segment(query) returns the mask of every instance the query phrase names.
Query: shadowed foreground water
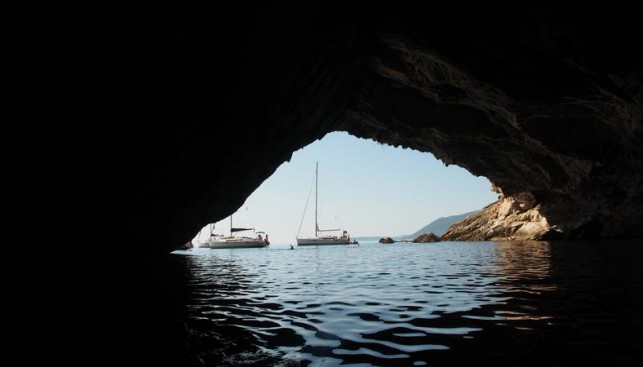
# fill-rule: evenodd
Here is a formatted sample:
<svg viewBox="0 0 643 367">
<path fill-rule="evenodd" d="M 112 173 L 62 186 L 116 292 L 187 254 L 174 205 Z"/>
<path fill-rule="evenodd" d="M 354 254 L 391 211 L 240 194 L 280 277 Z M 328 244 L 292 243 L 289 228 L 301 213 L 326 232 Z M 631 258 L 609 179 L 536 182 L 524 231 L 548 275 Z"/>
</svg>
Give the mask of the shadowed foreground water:
<svg viewBox="0 0 643 367">
<path fill-rule="evenodd" d="M 375 244 L 318 247 L 220 250 L 198 249 L 176 252 L 173 260 L 184 269 L 186 300 L 184 320 L 189 336 L 189 349 L 194 358 L 208 366 L 451 366 L 492 364 L 496 366 L 634 366 L 643 364 L 643 315 L 643 247 L 634 242 L 614 241 L 597 243 L 497 242 L 452 242 L 421 244 L 402 243 L 389 245 Z"/>
</svg>

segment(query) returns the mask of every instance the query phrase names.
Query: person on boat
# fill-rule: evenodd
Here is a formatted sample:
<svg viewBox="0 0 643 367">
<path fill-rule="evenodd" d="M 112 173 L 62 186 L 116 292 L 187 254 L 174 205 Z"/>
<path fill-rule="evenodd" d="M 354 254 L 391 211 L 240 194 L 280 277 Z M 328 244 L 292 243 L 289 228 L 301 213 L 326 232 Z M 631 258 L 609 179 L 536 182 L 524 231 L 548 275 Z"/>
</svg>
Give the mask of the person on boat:
<svg viewBox="0 0 643 367">
<path fill-rule="evenodd" d="M 343 231 L 342 238 L 343 239 L 345 239 L 349 241 L 350 243 L 350 237 L 347 231 Z"/>
<path fill-rule="evenodd" d="M 262 241 L 263 241 L 263 238 L 261 234 L 258 234 L 257 239 L 257 240 Z"/>
<path fill-rule="evenodd" d="M 267 233 L 265 239 L 264 243 L 268 244 L 268 245 L 270 244 L 268 235 Z"/>
</svg>

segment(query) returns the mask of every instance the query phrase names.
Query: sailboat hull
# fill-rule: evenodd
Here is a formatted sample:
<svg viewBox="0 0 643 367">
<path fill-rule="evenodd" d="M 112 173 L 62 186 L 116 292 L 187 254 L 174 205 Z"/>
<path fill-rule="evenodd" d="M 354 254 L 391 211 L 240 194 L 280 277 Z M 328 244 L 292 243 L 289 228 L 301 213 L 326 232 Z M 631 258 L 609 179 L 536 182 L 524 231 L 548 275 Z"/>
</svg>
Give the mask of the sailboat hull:
<svg viewBox="0 0 643 367">
<path fill-rule="evenodd" d="M 243 238 L 234 237 L 230 238 L 222 238 L 210 240 L 204 243 L 199 247 L 214 249 L 246 248 L 261 248 L 266 247 L 270 244 L 262 240 L 255 239 L 249 238 Z"/>
<path fill-rule="evenodd" d="M 305 246 L 326 245 L 346 245 L 350 244 L 349 239 L 334 237 L 320 237 L 316 238 L 297 238 L 297 246 Z"/>
</svg>

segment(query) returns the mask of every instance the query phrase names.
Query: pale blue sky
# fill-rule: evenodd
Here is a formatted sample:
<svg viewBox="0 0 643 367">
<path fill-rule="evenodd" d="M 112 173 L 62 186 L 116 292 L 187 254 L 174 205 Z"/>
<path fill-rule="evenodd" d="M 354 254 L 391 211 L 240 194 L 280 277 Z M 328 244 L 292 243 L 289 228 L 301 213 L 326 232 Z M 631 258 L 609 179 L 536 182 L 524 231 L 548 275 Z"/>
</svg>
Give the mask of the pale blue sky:
<svg viewBox="0 0 643 367">
<path fill-rule="evenodd" d="M 395 236 L 413 233 L 437 218 L 478 210 L 497 199 L 497 194 L 491 191 L 491 183 L 484 177 L 475 177 L 467 171 L 454 165 L 447 167 L 431 154 L 379 144 L 371 140 L 360 139 L 343 132 L 334 132 L 293 153 L 291 161 L 283 163 L 246 201 L 233 217 L 235 226 L 252 227 L 269 234 L 272 244 L 294 244 L 308 195 L 313 186 L 305 218 L 301 228 L 300 236 L 314 236 L 314 182 L 315 162 L 319 161 L 319 225 L 320 229 L 339 228 L 347 230 L 353 237 L 364 236 Z M 229 234 L 230 222 L 227 218 L 215 224 L 215 232 Z M 210 232 L 207 228 L 202 231 L 201 239 L 206 239 Z M 240 234 L 253 236 L 251 231 Z"/>
</svg>

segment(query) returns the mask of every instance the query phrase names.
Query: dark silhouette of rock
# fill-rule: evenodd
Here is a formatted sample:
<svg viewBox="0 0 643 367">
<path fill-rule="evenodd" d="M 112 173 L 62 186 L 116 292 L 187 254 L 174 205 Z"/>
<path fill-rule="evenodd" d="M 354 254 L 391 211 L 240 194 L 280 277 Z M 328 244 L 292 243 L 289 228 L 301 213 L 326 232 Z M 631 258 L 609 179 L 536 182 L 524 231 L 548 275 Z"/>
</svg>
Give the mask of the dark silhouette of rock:
<svg viewBox="0 0 643 367">
<path fill-rule="evenodd" d="M 412 242 L 415 243 L 421 243 L 436 242 L 440 242 L 440 238 L 436 235 L 433 233 L 425 233 L 415 238 Z"/>
<path fill-rule="evenodd" d="M 186 250 L 194 248 L 194 246 L 191 240 L 190 240 L 180 247 L 179 249 L 184 250 Z"/>
<path fill-rule="evenodd" d="M 384 238 L 380 238 L 378 242 L 381 243 L 386 244 L 390 244 L 395 243 L 395 239 L 394 241 L 391 237 L 382 237 Z"/>
<path fill-rule="evenodd" d="M 172 280 L 185 274 L 168 266 L 167 254 L 191 239 L 203 226 L 231 215 L 257 187 L 296 151 L 333 131 L 345 131 L 357 137 L 431 153 L 448 165 L 455 164 L 478 176 L 486 176 L 497 188 L 502 200 L 485 208 L 483 215 L 466 218 L 466 230 L 447 233 L 445 239 L 486 238 L 483 228 L 518 237 L 523 230 L 531 238 L 643 237 L 643 61 L 640 51 L 640 15 L 628 6 L 589 2 L 464 2 L 456 1 L 400 6 L 374 2 L 365 7 L 347 5 L 339 9 L 322 2 L 314 3 L 314 12 L 305 5 L 226 5 L 232 9 L 218 9 L 227 21 L 188 15 L 183 25 L 178 16 L 136 16 L 88 40 L 94 55 L 83 46 L 82 63 L 68 63 L 75 70 L 57 70 L 57 75 L 81 74 L 84 80 L 76 86 L 94 104 L 80 112 L 84 122 L 68 136 L 81 145 L 68 157 L 89 156 L 93 161 L 77 165 L 92 209 L 81 213 L 94 223 L 106 223 L 114 247 L 127 247 L 128 254 L 114 259 L 108 270 L 87 279 L 109 277 L 109 286 L 101 287 L 101 300 L 117 300 L 115 308 L 103 313 L 86 306 L 98 315 L 124 315 L 107 344 L 86 336 L 96 345 L 120 344 L 95 355 L 121 354 L 134 364 L 188 365 L 173 359 L 183 353 L 181 329 L 171 322 L 183 295 L 172 291 Z M 83 33 L 86 27 L 69 27 L 70 32 Z M 67 142 L 55 139 L 56 151 Z M 112 334 L 97 326 L 93 329 L 104 335 Z M 145 19 L 158 19 L 158 24 L 145 24 Z M 76 73 L 80 65 L 88 65 L 84 73 Z M 56 130 L 73 129 L 57 123 Z M 507 224 L 521 222 L 520 229 Z"/>
</svg>

